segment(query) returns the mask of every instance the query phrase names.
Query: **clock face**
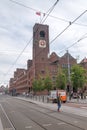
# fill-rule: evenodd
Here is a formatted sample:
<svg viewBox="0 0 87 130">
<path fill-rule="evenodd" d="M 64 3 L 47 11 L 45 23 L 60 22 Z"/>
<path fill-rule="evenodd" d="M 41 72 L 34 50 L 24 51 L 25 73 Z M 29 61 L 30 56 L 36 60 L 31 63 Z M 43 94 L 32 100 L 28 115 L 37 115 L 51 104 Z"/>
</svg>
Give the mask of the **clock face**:
<svg viewBox="0 0 87 130">
<path fill-rule="evenodd" d="M 39 43 L 39 47 L 44 48 L 46 47 L 46 41 L 44 40 L 40 40 Z"/>
</svg>

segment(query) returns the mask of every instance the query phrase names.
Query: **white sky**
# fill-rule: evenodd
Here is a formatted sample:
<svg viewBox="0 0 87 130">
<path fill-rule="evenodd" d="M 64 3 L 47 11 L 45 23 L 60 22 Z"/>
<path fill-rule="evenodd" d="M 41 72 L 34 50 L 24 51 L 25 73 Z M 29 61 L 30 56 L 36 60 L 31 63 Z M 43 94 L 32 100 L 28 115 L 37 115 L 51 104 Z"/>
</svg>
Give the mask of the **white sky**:
<svg viewBox="0 0 87 130">
<path fill-rule="evenodd" d="M 0 0 L 0 85 L 2 84 L 6 85 L 11 77 L 13 77 L 14 71 L 18 68 L 26 68 L 27 66 L 27 61 L 28 59 L 32 59 L 32 41 L 33 27 L 35 23 L 39 23 L 43 16 L 43 13 L 46 13 L 53 5 L 56 1 L 57 0 L 43 0 L 45 1 L 39 0 Z M 60 56 L 64 55 L 67 49 L 68 49 L 70 54 L 75 58 L 79 57 L 78 62 L 79 62 L 85 57 L 87 57 L 87 50 L 86 52 L 87 46 L 86 48 L 87 42 L 87 0 L 59 0 L 59 1 L 53 10 L 44 22 L 44 24 L 45 24 L 49 25 L 49 29 L 50 47 L 50 53 L 54 51 Z M 42 13 L 41 17 L 37 15 L 36 16 L 36 11 L 41 11 Z M 77 20 L 69 26 L 69 23 L 74 21 L 74 20 L 79 17 L 79 19 Z M 57 36 L 58 36 L 54 42 L 51 41 Z M 67 27 L 68 27 L 62 34 L 60 33 Z M 79 16 L 85 11 L 86 11 L 80 18 Z M 46 14 L 44 18 L 47 16 Z M 79 42 L 76 41 L 80 40 L 79 41 Z"/>
</svg>

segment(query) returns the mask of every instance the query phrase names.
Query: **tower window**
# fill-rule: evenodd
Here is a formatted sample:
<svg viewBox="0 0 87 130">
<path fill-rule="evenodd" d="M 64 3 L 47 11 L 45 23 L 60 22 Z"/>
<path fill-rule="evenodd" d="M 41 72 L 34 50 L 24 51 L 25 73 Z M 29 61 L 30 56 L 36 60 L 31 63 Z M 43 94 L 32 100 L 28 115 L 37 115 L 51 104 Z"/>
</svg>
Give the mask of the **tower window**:
<svg viewBox="0 0 87 130">
<path fill-rule="evenodd" d="M 43 38 L 45 37 L 45 32 L 44 31 L 40 31 L 40 37 L 44 37 Z"/>
</svg>

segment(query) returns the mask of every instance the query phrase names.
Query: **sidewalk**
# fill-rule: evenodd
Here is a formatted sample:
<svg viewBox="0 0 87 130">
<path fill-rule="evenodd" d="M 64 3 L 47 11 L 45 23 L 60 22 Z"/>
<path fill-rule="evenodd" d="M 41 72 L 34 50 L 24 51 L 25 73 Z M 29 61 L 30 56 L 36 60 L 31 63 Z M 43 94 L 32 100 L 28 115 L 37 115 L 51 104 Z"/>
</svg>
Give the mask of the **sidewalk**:
<svg viewBox="0 0 87 130">
<path fill-rule="evenodd" d="M 22 98 L 29 99 L 33 101 L 35 101 L 47 103 L 51 103 L 51 101 L 47 101 L 47 96 L 42 96 L 44 95 L 40 96 L 30 96 L 32 97 L 21 96 Z M 78 103 L 79 105 L 79 103 L 83 104 L 87 104 L 87 96 L 86 99 L 80 99 L 82 98 L 76 99 L 78 98 L 71 98 L 71 99 L 70 101 L 68 96 L 67 99 L 67 103 Z"/>
<path fill-rule="evenodd" d="M 62 104 L 61 111 L 62 112 L 70 113 L 73 114 L 85 117 L 87 117 L 87 106 L 86 108 L 82 107 L 84 108 L 78 108 L 69 106 Z M 57 104 L 55 103 L 51 103 L 41 102 L 37 100 L 29 99 L 31 98 L 21 97 L 17 97 L 18 99 L 26 101 L 37 104 L 41 106 L 50 110 L 57 111 Z M 85 103 L 87 103 L 87 98 L 85 102 L 82 100 L 77 101 L 77 99 L 73 99 L 70 101 L 69 102 L 79 103 L 77 102 L 81 103 L 80 102 L 84 104 Z"/>
<path fill-rule="evenodd" d="M 53 103 L 49 101 L 48 103 L 46 99 L 43 99 L 45 100 L 37 98 L 23 97 L 19 97 L 17 98 L 21 99 L 31 102 L 38 104 L 53 104 Z M 87 104 L 87 99 L 71 99 L 70 101 L 68 97 L 67 99 L 67 103 L 72 103 L 83 104 Z"/>
<path fill-rule="evenodd" d="M 87 98 L 85 99 L 71 99 L 70 101 L 68 97 L 67 102 L 76 103 L 87 104 Z"/>
</svg>

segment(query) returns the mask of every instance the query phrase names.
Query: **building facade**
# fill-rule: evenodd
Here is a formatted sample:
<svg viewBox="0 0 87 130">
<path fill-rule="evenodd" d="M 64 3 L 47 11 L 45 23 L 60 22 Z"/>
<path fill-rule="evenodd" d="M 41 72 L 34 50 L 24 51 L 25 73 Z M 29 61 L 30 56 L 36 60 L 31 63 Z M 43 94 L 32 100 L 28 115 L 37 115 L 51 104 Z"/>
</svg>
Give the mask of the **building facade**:
<svg viewBox="0 0 87 130">
<path fill-rule="evenodd" d="M 87 58 L 85 57 L 80 63 L 80 65 L 86 69 L 87 69 Z"/>
<path fill-rule="evenodd" d="M 39 76 L 43 78 L 43 81 L 48 72 L 53 82 L 55 81 L 56 76 L 58 72 L 58 67 L 64 68 L 68 66 L 68 63 L 71 67 L 74 64 L 76 64 L 76 59 L 72 57 L 69 53 L 65 53 L 64 56 L 60 57 L 54 52 L 51 52 L 53 53 L 49 55 L 49 26 L 47 25 L 39 24 L 35 24 L 35 26 L 33 28 L 33 41 L 32 58 L 33 56 L 32 60 L 28 60 L 27 63 L 27 69 L 17 69 L 14 73 L 14 77 L 10 79 L 9 86 L 9 90 L 14 93 L 14 92 L 18 93 L 29 92 L 32 90 L 32 83 L 34 79 L 39 79 Z M 69 58 L 69 64 L 68 62 L 68 57 Z"/>
</svg>

